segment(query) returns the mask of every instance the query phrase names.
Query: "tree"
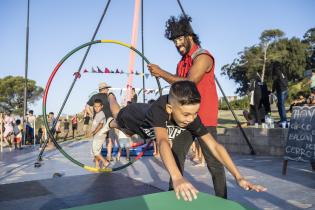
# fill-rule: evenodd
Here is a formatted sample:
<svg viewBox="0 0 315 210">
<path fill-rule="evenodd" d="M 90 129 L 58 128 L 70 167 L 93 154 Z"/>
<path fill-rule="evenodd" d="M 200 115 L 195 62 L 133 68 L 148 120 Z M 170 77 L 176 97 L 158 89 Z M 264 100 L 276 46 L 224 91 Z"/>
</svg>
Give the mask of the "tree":
<svg viewBox="0 0 315 210">
<path fill-rule="evenodd" d="M 307 55 L 307 51 L 309 44 L 303 42 L 299 39 L 295 37 L 290 39 L 283 37 L 284 33 L 276 28 L 271 30 L 265 30 L 260 37 L 260 43 L 244 49 L 244 51 L 238 53 L 238 58 L 235 58 L 231 64 L 224 65 L 221 69 L 221 74 L 226 75 L 231 79 L 233 79 L 237 84 L 236 94 L 243 96 L 248 92 L 249 84 L 250 80 L 253 79 L 257 72 L 264 76 L 264 80 L 270 88 L 272 83 L 272 71 L 274 61 L 280 61 L 283 71 L 287 74 L 289 80 L 294 81 L 303 79 L 303 73 L 306 67 Z"/>
<path fill-rule="evenodd" d="M 16 114 L 23 115 L 23 111 L 24 89 L 24 83 L 25 79 L 23 77 L 17 76 L 7 76 L 7 77 L 0 79 L 0 107 L 5 111 L 11 111 Z M 33 104 L 35 102 L 41 97 L 43 92 L 43 88 L 39 86 L 36 86 L 36 82 L 33 80 L 28 80 L 27 85 L 27 100 L 29 104 Z"/>
<path fill-rule="evenodd" d="M 272 42 L 276 42 L 278 40 L 282 37 L 284 36 L 284 32 L 278 29 L 270 29 L 272 30 L 267 30 L 263 31 L 260 37 L 261 42 L 260 44 L 262 48 L 264 54 L 263 63 L 262 73 L 261 75 L 262 81 L 264 81 L 265 75 L 266 64 L 267 58 L 267 51 L 269 46 Z"/>
<path fill-rule="evenodd" d="M 306 44 L 302 43 L 300 39 L 295 37 L 294 37 L 290 39 L 283 39 L 278 42 L 274 49 L 275 56 L 274 59 L 278 61 L 282 64 L 283 70 L 287 75 L 289 81 L 297 82 L 303 79 L 303 75 L 306 68 L 307 63 L 307 50 L 308 46 Z"/>
</svg>

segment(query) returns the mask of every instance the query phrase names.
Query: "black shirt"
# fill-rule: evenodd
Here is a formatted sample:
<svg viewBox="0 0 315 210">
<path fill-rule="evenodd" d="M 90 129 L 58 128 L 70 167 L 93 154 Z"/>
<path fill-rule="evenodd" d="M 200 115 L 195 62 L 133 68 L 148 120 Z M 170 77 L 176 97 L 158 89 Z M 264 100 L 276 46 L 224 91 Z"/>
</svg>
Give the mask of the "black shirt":
<svg viewBox="0 0 315 210">
<path fill-rule="evenodd" d="M 69 130 L 69 125 L 71 124 L 67 121 L 65 121 L 64 124 L 64 130 Z"/>
<path fill-rule="evenodd" d="M 137 103 L 137 94 L 134 94 L 131 99 L 132 104 L 133 103 Z"/>
<path fill-rule="evenodd" d="M 84 125 L 88 125 L 90 120 L 90 116 L 85 116 L 84 119 Z"/>
<path fill-rule="evenodd" d="M 93 106 L 94 105 L 94 101 L 97 99 L 101 100 L 103 104 L 103 108 L 102 111 L 104 112 L 106 119 L 113 116 L 112 115 L 112 114 L 110 110 L 110 107 L 107 96 L 105 93 L 98 93 L 94 95 L 89 99 L 90 100 L 86 103 L 90 106 Z"/>
<path fill-rule="evenodd" d="M 280 93 L 287 90 L 288 88 L 288 80 L 285 74 L 280 71 L 276 73 L 276 75 L 273 82 L 272 88 L 272 92 L 277 91 L 275 92 Z"/>
<path fill-rule="evenodd" d="M 184 128 L 178 126 L 174 120 L 170 119 L 168 114 L 165 109 L 166 109 L 167 99 L 168 95 L 164 95 L 158 99 L 151 105 L 147 104 L 134 103 L 129 105 L 122 109 L 117 118 L 118 123 L 120 127 L 124 128 L 140 135 L 145 138 L 155 139 L 154 127 L 158 127 L 167 128 L 170 141 L 178 135 L 183 131 L 188 130 L 193 136 L 198 137 L 205 135 L 208 131 L 201 122 L 201 121 L 198 115 L 195 120 L 186 127 Z"/>
</svg>

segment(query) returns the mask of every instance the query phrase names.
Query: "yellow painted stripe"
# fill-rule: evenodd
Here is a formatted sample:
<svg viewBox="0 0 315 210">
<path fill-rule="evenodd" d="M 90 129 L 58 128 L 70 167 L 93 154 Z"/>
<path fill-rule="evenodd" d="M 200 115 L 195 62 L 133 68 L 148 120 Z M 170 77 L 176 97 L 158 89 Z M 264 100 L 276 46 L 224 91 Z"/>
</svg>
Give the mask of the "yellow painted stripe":
<svg viewBox="0 0 315 210">
<path fill-rule="evenodd" d="M 101 43 L 113 43 L 121 45 L 126 47 L 131 48 L 131 45 L 125 43 L 115 40 L 101 40 Z"/>
<path fill-rule="evenodd" d="M 85 169 L 92 172 L 112 172 L 112 168 L 97 169 L 97 168 L 85 165 L 84 164 L 84 169 Z"/>
</svg>

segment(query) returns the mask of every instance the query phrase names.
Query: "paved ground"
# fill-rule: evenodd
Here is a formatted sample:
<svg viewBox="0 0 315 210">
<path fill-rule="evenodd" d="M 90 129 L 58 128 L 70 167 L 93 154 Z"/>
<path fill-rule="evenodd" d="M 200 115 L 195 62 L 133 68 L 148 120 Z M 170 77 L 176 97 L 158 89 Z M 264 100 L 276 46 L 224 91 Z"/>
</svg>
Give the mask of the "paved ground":
<svg viewBox="0 0 315 210">
<path fill-rule="evenodd" d="M 252 208 L 270 210 L 277 209 L 315 209 L 315 174 L 311 169 L 310 164 L 299 162 L 289 162 L 287 176 L 281 174 L 283 160 L 279 157 L 253 156 L 248 156 L 233 154 L 232 157 L 238 167 L 245 177 L 255 183 L 259 183 L 267 187 L 268 191 L 264 193 L 248 192 L 241 189 L 237 186 L 231 175 L 227 172 L 228 188 L 228 195 L 230 199 Z M 0 192 L 3 193 L 4 186 L 8 186 L 7 184 L 36 180 L 51 179 L 55 173 L 63 174 L 60 179 L 76 176 L 72 178 L 84 180 L 84 176 L 77 176 L 82 175 L 90 176 L 91 173 L 73 164 L 57 151 L 50 151 L 45 154 L 43 164 L 40 168 L 34 168 L 34 163 L 39 152 L 38 147 L 29 147 L 18 151 L 9 151 L 6 147 L 0 158 Z M 167 190 L 169 177 L 160 160 L 152 157 L 145 157 L 123 170 L 114 172 L 152 186 L 162 190 Z M 187 172 L 185 175 L 200 191 L 213 194 L 213 190 L 210 176 L 205 167 L 195 167 L 193 162 L 187 159 L 185 167 Z M 72 156 L 85 164 L 92 165 L 93 163 L 90 154 L 90 142 L 85 141 L 79 142 L 70 142 L 63 145 L 63 148 Z M 19 185 L 15 183 L 16 189 L 16 193 L 19 193 Z M 119 164 L 113 161 L 112 165 Z M 11 202 L 18 202 L 17 199 Z M 48 206 L 43 203 L 43 206 Z"/>
</svg>

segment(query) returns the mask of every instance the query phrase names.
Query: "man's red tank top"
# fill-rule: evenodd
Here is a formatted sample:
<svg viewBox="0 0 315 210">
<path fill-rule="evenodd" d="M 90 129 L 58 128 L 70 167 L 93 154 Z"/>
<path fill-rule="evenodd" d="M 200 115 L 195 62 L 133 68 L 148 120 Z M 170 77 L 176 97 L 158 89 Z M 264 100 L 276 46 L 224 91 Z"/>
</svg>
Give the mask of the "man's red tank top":
<svg viewBox="0 0 315 210">
<path fill-rule="evenodd" d="M 216 89 L 215 81 L 214 76 L 214 68 L 215 64 L 213 56 L 207 51 L 194 44 L 188 54 L 182 57 L 180 61 L 177 66 L 177 75 L 181 77 L 187 77 L 190 69 L 193 64 L 194 58 L 201 54 L 205 54 L 209 56 L 213 59 L 213 65 L 211 69 L 206 73 L 204 75 L 200 81 L 197 85 L 198 90 L 201 96 L 200 110 L 198 114 L 200 116 L 202 123 L 206 126 L 217 126 L 218 112 L 218 97 Z"/>
</svg>

